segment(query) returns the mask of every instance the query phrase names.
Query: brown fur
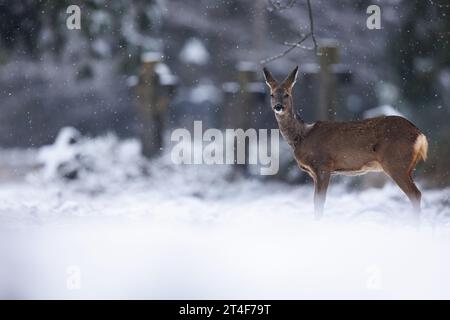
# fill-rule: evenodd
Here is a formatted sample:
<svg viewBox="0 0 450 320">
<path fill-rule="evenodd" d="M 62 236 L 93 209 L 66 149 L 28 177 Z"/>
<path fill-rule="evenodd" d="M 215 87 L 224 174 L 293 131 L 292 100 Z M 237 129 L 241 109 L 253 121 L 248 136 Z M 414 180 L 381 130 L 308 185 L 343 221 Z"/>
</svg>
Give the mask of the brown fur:
<svg viewBox="0 0 450 320">
<path fill-rule="evenodd" d="M 313 124 L 307 124 L 298 116 L 294 116 L 291 92 L 295 82 L 298 69 L 296 68 L 280 85 L 265 68 L 264 72 L 267 83 L 271 90 L 271 102 L 281 132 L 284 138 L 294 151 L 294 156 L 300 168 L 308 172 L 315 182 L 315 197 L 314 197 L 316 216 L 320 217 L 322 213 L 329 181 L 332 174 L 356 175 L 366 173 L 371 171 L 384 172 L 392 178 L 406 194 L 412 203 L 415 209 L 420 210 L 421 193 L 413 182 L 412 173 L 419 160 L 426 160 L 428 145 L 425 135 L 410 122 L 404 118 L 397 116 L 386 116 L 358 121 L 342 122 L 319 121 Z"/>
</svg>

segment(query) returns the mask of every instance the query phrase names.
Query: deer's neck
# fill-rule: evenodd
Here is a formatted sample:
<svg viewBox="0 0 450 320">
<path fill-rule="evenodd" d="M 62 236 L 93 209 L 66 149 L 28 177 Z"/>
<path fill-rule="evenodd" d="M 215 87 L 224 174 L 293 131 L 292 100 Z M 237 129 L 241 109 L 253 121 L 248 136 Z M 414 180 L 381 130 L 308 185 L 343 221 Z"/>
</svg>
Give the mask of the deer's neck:
<svg viewBox="0 0 450 320">
<path fill-rule="evenodd" d="M 287 112 L 281 115 L 276 114 L 276 119 L 278 123 L 280 131 L 282 135 L 286 141 L 294 150 L 296 146 L 300 143 L 304 136 L 306 129 L 306 125 L 302 119 L 297 115 L 294 114 L 294 113 L 291 107 Z"/>
</svg>

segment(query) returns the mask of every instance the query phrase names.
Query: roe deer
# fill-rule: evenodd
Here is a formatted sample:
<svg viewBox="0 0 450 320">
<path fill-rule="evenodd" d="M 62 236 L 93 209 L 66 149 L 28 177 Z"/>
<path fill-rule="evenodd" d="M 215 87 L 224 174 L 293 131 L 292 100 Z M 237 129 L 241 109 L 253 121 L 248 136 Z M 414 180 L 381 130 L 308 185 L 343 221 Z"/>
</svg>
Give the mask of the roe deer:
<svg viewBox="0 0 450 320">
<path fill-rule="evenodd" d="M 415 184 L 412 177 L 413 170 L 420 159 L 426 160 L 428 145 L 425 135 L 409 121 L 399 116 L 385 116 L 358 121 L 344 122 L 321 121 L 311 124 L 305 123 L 299 115 L 294 113 L 293 106 L 292 90 L 296 81 L 298 70 L 298 65 L 282 83 L 277 82 L 268 70 L 264 67 L 264 75 L 271 94 L 271 105 L 283 137 L 291 147 L 296 161 L 300 168 L 308 173 L 314 181 L 315 187 L 314 198 L 315 218 L 319 219 L 322 215 L 331 174 L 357 175 L 366 173 L 370 171 L 383 172 L 390 176 L 411 201 L 416 213 L 416 218 L 419 218 L 421 193 Z"/>
</svg>

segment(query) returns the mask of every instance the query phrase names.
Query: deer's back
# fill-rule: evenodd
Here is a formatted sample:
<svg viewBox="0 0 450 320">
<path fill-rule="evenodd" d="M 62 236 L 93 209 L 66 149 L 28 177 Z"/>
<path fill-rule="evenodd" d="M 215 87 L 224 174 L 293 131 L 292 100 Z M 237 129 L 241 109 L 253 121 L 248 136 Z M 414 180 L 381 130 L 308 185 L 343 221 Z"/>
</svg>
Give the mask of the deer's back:
<svg viewBox="0 0 450 320">
<path fill-rule="evenodd" d="M 404 118 L 396 116 L 385 116 L 358 121 L 344 122 L 336 122 L 320 121 L 314 124 L 302 142 L 295 151 L 295 155 L 298 162 L 307 166 L 320 165 L 324 165 L 319 162 L 332 166 L 331 171 L 353 172 L 363 171 L 364 167 L 374 167 L 364 171 L 379 171 L 379 163 L 386 155 L 388 151 L 394 148 L 400 153 L 408 153 L 420 132 L 413 124 Z"/>
</svg>

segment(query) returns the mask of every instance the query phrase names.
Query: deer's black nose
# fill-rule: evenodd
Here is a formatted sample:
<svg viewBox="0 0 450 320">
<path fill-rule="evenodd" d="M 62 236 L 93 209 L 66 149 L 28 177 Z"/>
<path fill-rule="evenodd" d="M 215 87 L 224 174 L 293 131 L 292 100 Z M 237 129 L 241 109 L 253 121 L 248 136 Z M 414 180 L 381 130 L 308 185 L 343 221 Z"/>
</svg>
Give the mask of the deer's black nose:
<svg viewBox="0 0 450 320">
<path fill-rule="evenodd" d="M 283 110 L 283 105 L 281 104 L 277 104 L 274 106 L 274 110 L 278 112 Z"/>
</svg>

